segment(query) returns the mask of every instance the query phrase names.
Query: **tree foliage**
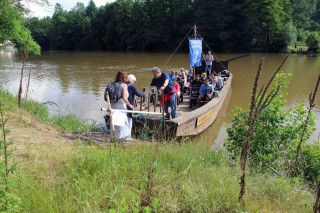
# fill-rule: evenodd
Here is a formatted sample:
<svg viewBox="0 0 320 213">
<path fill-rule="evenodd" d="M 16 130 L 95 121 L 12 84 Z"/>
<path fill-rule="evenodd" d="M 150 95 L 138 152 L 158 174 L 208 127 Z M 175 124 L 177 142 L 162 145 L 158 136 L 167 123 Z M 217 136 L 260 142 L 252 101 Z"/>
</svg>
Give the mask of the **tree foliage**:
<svg viewBox="0 0 320 213">
<path fill-rule="evenodd" d="M 170 51 L 176 48 L 194 24 L 198 24 L 200 34 L 208 45 L 213 51 L 234 52 L 280 52 L 287 51 L 287 46 L 296 42 L 305 42 L 307 31 L 320 29 L 320 20 L 319 16 L 320 0 L 292 0 L 288 1 L 280 0 L 263 0 L 259 1 L 251 0 L 152 0 L 117 0 L 97 8 L 92 0 L 86 6 L 79 2 L 69 11 L 65 11 L 60 4 L 56 4 L 53 16 L 40 19 L 33 19 L 26 25 L 43 49 L 70 50 L 127 50 Z M 187 41 L 181 45 L 181 50 L 187 50 Z"/>
<path fill-rule="evenodd" d="M 313 32 L 307 37 L 306 42 L 306 43 L 310 50 L 316 49 L 314 50 L 320 49 L 320 38 L 319 33 L 315 32 Z"/>
<path fill-rule="evenodd" d="M 30 31 L 26 28 L 24 15 L 28 12 L 19 1 L 9 0 L 1 0 L 0 3 L 0 43 L 8 39 L 12 41 L 16 44 L 19 49 L 23 49 L 26 42 L 29 34 L 28 48 L 28 52 L 35 54 L 40 54 L 40 46 L 35 42 L 30 34 Z M 34 1 L 40 3 L 44 2 L 44 3 L 48 2 L 46 0 Z"/>
</svg>

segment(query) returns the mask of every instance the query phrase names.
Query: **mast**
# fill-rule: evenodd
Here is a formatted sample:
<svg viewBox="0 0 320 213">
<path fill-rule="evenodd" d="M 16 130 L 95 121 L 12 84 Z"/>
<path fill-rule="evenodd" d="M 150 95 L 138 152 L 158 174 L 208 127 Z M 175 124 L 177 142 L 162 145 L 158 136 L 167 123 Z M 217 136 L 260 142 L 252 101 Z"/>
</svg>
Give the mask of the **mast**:
<svg viewBox="0 0 320 213">
<path fill-rule="evenodd" d="M 197 26 L 195 25 L 193 26 L 194 32 L 194 39 L 198 38 L 197 37 Z"/>
<path fill-rule="evenodd" d="M 197 39 L 197 26 L 195 25 L 193 26 L 194 34 L 194 39 Z M 193 80 L 195 80 L 195 74 L 196 70 L 195 69 L 195 65 L 193 68 Z"/>
</svg>

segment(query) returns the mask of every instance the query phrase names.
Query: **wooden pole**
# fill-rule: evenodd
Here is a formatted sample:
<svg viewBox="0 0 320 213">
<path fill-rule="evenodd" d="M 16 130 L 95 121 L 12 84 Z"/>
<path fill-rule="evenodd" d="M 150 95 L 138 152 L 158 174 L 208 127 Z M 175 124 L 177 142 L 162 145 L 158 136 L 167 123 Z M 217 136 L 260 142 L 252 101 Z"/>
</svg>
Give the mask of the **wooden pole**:
<svg viewBox="0 0 320 213">
<path fill-rule="evenodd" d="M 195 69 L 196 70 L 194 66 L 193 68 L 193 80 L 195 80 L 195 71 L 196 73 Z"/>
<path fill-rule="evenodd" d="M 156 112 L 157 98 L 157 92 L 155 92 L 154 97 L 154 112 Z"/>
<path fill-rule="evenodd" d="M 164 111 L 165 107 L 164 96 L 164 91 L 162 91 L 162 97 L 163 109 L 162 113 L 163 119 L 163 131 L 165 135 L 165 139 L 166 138 L 165 125 L 165 109 Z"/>
<path fill-rule="evenodd" d="M 151 95 L 152 94 L 148 93 L 148 113 L 150 110 L 150 101 Z"/>
<path fill-rule="evenodd" d="M 193 28 L 194 30 L 194 37 L 196 40 L 197 36 L 196 31 L 197 27 L 195 24 Z M 193 80 L 195 80 L 195 67 L 193 67 Z M 201 56 L 200 59 L 201 61 Z"/>
<path fill-rule="evenodd" d="M 252 55 L 252 53 L 248 53 L 250 54 L 247 54 L 236 57 L 226 60 L 223 62 L 228 62 L 241 58 L 246 57 Z"/>
<path fill-rule="evenodd" d="M 115 148 L 116 146 L 116 135 L 113 127 L 112 116 L 112 110 L 111 106 L 108 91 L 106 95 L 107 97 L 108 111 L 110 114 L 110 142 L 111 144 L 111 140 L 112 136 L 111 138 L 111 133 L 113 134 L 115 142 Z"/>
<path fill-rule="evenodd" d="M 143 97 L 140 97 L 140 111 L 142 111 L 142 107 Z"/>
<path fill-rule="evenodd" d="M 160 114 L 162 112 L 162 108 L 161 99 L 160 101 Z M 161 94 L 160 97 L 161 98 Z"/>
</svg>

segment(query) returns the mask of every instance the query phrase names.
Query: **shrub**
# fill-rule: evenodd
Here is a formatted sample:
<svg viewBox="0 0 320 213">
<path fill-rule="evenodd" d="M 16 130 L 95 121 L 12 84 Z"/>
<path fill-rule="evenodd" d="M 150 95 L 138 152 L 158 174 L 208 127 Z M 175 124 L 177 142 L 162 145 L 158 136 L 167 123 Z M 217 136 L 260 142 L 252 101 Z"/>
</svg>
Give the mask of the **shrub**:
<svg viewBox="0 0 320 213">
<path fill-rule="evenodd" d="M 275 90 L 280 85 L 278 93 L 272 101 L 258 116 L 251 143 L 249 155 L 249 165 L 255 170 L 263 172 L 267 171 L 267 166 L 287 172 L 291 170 L 295 158 L 296 148 L 303 130 L 306 116 L 308 111 L 304 108 L 302 103 L 294 108 L 284 109 L 285 97 L 289 74 L 280 73 L 276 77 L 273 83 L 273 89 Z M 233 124 L 227 128 L 228 137 L 226 140 L 226 147 L 233 158 L 237 158 L 239 156 L 246 139 L 248 127 L 248 111 L 238 108 L 230 114 L 234 117 Z M 305 136 L 303 146 L 305 146 L 305 142 L 310 136 L 315 129 L 314 126 L 315 124 L 313 115 L 311 116 Z"/>
</svg>

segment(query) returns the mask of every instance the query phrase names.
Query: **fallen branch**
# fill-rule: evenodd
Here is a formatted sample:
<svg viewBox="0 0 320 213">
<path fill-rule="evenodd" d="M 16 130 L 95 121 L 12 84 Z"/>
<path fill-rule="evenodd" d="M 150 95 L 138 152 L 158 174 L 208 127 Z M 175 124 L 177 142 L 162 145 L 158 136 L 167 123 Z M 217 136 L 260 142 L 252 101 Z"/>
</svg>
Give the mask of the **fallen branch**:
<svg viewBox="0 0 320 213">
<path fill-rule="evenodd" d="M 41 103 L 34 107 L 31 111 L 32 112 L 40 106 L 42 105 L 49 104 L 53 104 L 57 106 L 58 108 L 58 105 L 56 103 L 51 101 L 49 101 Z"/>
<path fill-rule="evenodd" d="M 287 178 L 281 174 L 281 173 L 277 171 L 273 168 L 267 164 L 265 163 L 263 163 L 263 167 L 264 166 L 268 168 L 272 171 L 279 176 L 284 178 L 285 179 Z"/>
</svg>

